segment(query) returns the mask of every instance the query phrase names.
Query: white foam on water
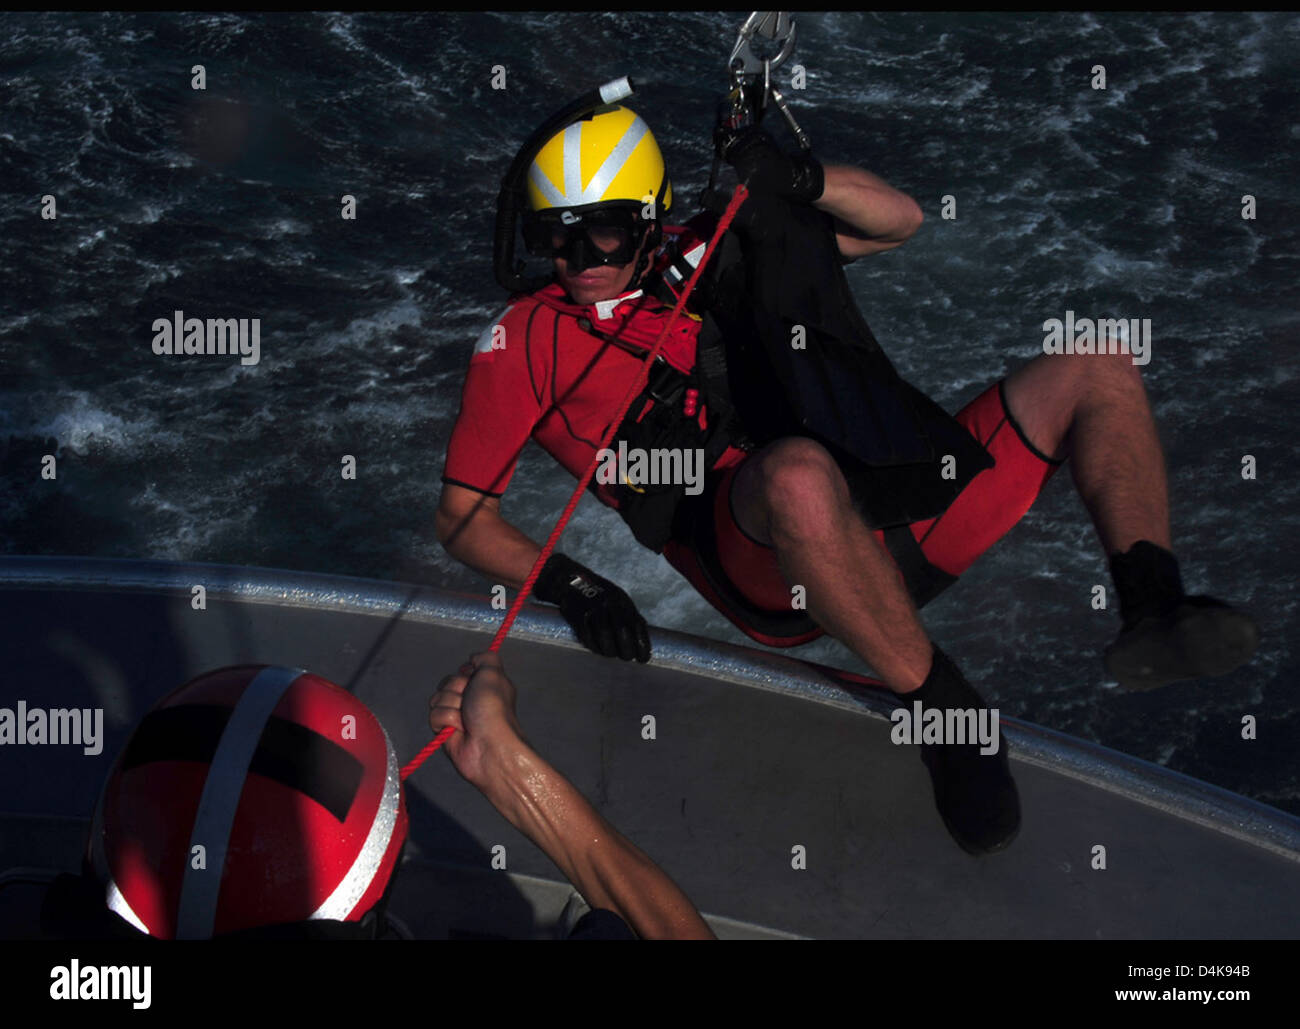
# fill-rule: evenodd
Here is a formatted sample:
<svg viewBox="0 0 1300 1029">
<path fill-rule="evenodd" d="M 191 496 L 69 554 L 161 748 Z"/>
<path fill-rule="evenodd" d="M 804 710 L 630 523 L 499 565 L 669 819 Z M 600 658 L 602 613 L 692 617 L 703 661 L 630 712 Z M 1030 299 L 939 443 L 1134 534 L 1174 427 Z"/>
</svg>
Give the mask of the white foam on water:
<svg viewBox="0 0 1300 1029">
<path fill-rule="evenodd" d="M 34 316 L 30 314 L 26 314 L 0 320 L 0 336 L 10 332 L 16 331 L 26 327 L 32 320 Z"/>
<path fill-rule="evenodd" d="M 80 240 L 77 245 L 77 251 L 83 251 L 95 246 L 105 238 L 108 230 L 104 229 L 100 229 L 91 235 Z"/>
<path fill-rule="evenodd" d="M 141 524 L 148 525 L 151 531 L 147 553 L 138 556 L 154 560 L 191 561 L 210 547 L 219 533 L 230 533 L 252 525 L 255 519 L 256 505 L 244 490 L 218 492 L 197 500 L 186 496 L 182 501 L 172 500 L 160 490 L 156 483 L 150 482 L 128 502 L 137 511 Z M 185 488 L 179 484 L 173 484 L 172 489 Z"/>
<path fill-rule="evenodd" d="M 279 218 L 270 223 L 267 227 L 263 239 L 278 239 L 286 236 L 309 235 L 312 231 L 311 226 L 298 220 L 287 218 Z"/>
<path fill-rule="evenodd" d="M 323 336 L 321 340 L 350 348 L 363 344 L 377 346 L 390 353 L 400 352 L 406 348 L 395 340 L 396 329 L 405 326 L 419 326 L 424 312 L 424 305 L 412 298 L 402 298 L 372 314 L 354 319 L 343 329 Z"/>
<path fill-rule="evenodd" d="M 422 102 L 429 102 L 436 99 L 425 90 L 426 81 L 425 77 L 408 72 L 395 62 L 388 59 L 359 40 L 354 29 L 355 20 L 351 15 L 343 14 L 329 15 L 327 31 L 341 41 L 349 49 L 363 56 L 368 60 L 385 68 L 390 72 L 410 91 L 413 98 Z"/>
<path fill-rule="evenodd" d="M 1110 280 L 1120 279 L 1128 286 L 1133 286 L 1135 282 L 1148 278 L 1168 278 L 1172 272 L 1170 266 L 1164 262 L 1131 257 L 1094 244 L 1091 254 L 1084 263 L 1084 267 L 1095 275 L 1085 283 L 1089 286 Z"/>
<path fill-rule="evenodd" d="M 99 399 L 84 391 L 44 395 L 23 394 L 19 402 L 25 411 L 54 411 L 44 417 L 24 419 L 20 410 L 0 424 L 0 431 L 31 436 L 54 437 L 60 446 L 82 456 L 94 449 L 106 448 L 126 454 L 133 453 L 139 442 L 150 439 L 157 425 L 152 417 L 123 417 L 99 406 Z M 0 404 L 0 410 L 8 405 Z"/>
<path fill-rule="evenodd" d="M 165 206 L 145 203 L 142 207 L 138 216 L 134 218 L 128 218 L 127 221 L 139 224 L 154 224 L 158 222 L 167 209 Z"/>
</svg>

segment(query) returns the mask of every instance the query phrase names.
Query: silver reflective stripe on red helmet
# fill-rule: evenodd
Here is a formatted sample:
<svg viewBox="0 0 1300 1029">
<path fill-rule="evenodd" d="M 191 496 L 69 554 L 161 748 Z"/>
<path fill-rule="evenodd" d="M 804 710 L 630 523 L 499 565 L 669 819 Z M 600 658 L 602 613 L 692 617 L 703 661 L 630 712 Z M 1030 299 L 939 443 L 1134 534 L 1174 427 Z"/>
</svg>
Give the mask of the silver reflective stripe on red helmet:
<svg viewBox="0 0 1300 1029">
<path fill-rule="evenodd" d="M 147 927 L 130 906 L 118 887 L 114 879 L 110 877 L 107 884 L 106 899 L 108 908 L 113 911 L 140 931 L 148 935 L 149 931 Z"/>
<path fill-rule="evenodd" d="M 374 817 L 365 841 L 352 866 L 335 890 L 309 918 L 318 919 L 347 920 L 353 913 L 358 903 L 370 889 L 379 871 L 392 839 L 398 816 L 401 785 L 399 768 L 394 748 L 384 732 L 387 757 L 386 777 L 379 808 Z"/>
<path fill-rule="evenodd" d="M 192 829 L 177 917 L 176 939 L 205 939 L 212 937 L 231 830 L 251 762 L 266 724 L 283 695 L 296 679 L 305 672 L 301 669 L 269 667 L 259 672 L 245 689 L 232 711 L 208 770 Z M 196 845 L 205 848 L 205 867 L 195 869 L 192 858 Z"/>
<path fill-rule="evenodd" d="M 90 854 L 92 870 L 100 883 L 104 885 L 106 906 L 141 932 L 151 936 L 150 930 L 132 908 L 118 886 L 110 868 L 104 844 L 104 810 L 109 789 L 114 777 L 110 774 L 103 787 L 93 815 L 90 837 Z"/>
</svg>

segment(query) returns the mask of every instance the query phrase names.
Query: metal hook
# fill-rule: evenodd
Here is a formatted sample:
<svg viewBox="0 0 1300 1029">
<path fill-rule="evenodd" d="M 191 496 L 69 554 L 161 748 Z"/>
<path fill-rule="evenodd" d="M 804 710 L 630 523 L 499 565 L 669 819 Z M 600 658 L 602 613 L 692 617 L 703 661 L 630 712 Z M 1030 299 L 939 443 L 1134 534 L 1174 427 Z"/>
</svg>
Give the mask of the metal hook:
<svg viewBox="0 0 1300 1029">
<path fill-rule="evenodd" d="M 796 25 L 788 12 L 760 12 L 752 12 L 742 26 L 729 60 L 732 84 L 730 96 L 733 124 L 742 124 L 746 118 L 745 109 L 750 102 L 749 91 L 759 94 L 752 102 L 753 117 L 760 120 L 770 102 L 775 103 L 801 148 L 806 151 L 810 149 L 810 141 L 795 119 L 784 96 L 772 84 L 772 71 L 786 61 L 793 52 L 797 38 Z M 774 56 L 759 57 L 752 45 L 757 40 L 766 44 L 765 51 L 780 47 Z"/>
<path fill-rule="evenodd" d="M 775 103 L 801 148 L 807 152 L 811 145 L 807 135 L 797 123 L 784 97 L 773 85 L 772 72 L 790 57 L 796 44 L 796 26 L 789 12 L 751 12 L 742 25 L 728 61 L 731 88 L 723 103 L 728 106 L 719 114 L 719 125 L 734 131 L 762 118 L 770 102 Z M 722 162 L 721 151 L 715 151 L 709 182 L 701 197 L 707 197 L 713 193 Z M 755 52 L 754 42 L 759 43 L 765 57 Z"/>
<path fill-rule="evenodd" d="M 762 72 L 766 80 L 770 74 L 770 69 L 778 67 L 792 54 L 796 41 L 796 28 L 790 13 L 756 11 L 751 14 L 742 25 L 728 63 L 734 75 L 756 76 Z M 766 49 L 780 45 L 775 56 L 759 57 L 752 46 L 755 40 L 770 44 Z"/>
</svg>

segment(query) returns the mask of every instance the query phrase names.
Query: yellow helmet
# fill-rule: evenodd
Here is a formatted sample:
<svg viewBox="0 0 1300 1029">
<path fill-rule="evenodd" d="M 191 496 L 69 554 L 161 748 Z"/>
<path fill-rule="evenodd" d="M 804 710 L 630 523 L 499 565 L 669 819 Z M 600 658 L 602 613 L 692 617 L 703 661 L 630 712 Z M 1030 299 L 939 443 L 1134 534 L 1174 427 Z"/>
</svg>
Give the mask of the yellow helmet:
<svg viewBox="0 0 1300 1029">
<path fill-rule="evenodd" d="M 619 201 L 643 205 L 654 199 L 657 217 L 671 208 L 672 196 L 663 157 L 654 136 L 643 119 L 625 106 L 604 106 L 555 134 L 543 145 L 529 167 L 526 187 L 529 204 L 533 212 L 558 208 L 576 209 Z"/>
</svg>

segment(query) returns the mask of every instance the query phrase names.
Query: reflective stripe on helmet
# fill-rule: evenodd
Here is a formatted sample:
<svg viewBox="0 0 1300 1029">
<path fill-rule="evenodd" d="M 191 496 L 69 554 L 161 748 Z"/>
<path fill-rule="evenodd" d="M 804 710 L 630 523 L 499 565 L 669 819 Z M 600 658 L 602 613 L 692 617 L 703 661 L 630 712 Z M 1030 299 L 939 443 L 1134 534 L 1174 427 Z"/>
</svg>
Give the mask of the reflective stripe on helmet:
<svg viewBox="0 0 1300 1029">
<path fill-rule="evenodd" d="M 627 108 L 617 107 L 590 118 L 573 122 L 545 144 L 534 159 L 528 171 L 529 200 L 533 209 L 571 208 L 614 200 L 644 202 L 649 198 L 658 198 L 666 188 L 666 177 L 662 155 L 648 126 L 642 118 Z M 584 182 L 584 163 L 590 176 Z M 598 161 L 600 166 L 591 171 L 591 165 Z"/>
<path fill-rule="evenodd" d="M 189 854 L 197 846 L 203 846 L 206 855 L 205 868 L 198 869 L 188 862 L 182 883 L 176 930 L 177 939 L 206 939 L 212 936 L 231 831 L 252 758 L 258 746 L 264 727 L 281 698 L 303 670 L 269 666 L 259 672 L 249 684 L 233 709 L 209 768 L 191 832 Z"/>
<path fill-rule="evenodd" d="M 134 927 L 145 934 L 149 934 L 149 929 L 130 906 L 118 887 L 116 881 L 110 877 L 107 884 L 106 897 L 107 907 L 124 919 Z"/>
<path fill-rule="evenodd" d="M 648 126 L 638 115 L 582 192 L 583 203 L 592 203 L 601 200 L 617 175 L 626 164 L 634 149 L 649 132 Z"/>
<path fill-rule="evenodd" d="M 400 772 L 394 748 L 385 731 L 384 736 L 387 754 L 387 768 L 383 794 L 365 841 L 350 869 L 334 891 L 309 918 L 347 920 L 370 888 L 380 871 L 391 843 L 398 816 L 401 786 Z"/>
</svg>

